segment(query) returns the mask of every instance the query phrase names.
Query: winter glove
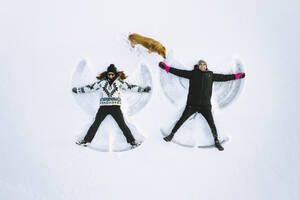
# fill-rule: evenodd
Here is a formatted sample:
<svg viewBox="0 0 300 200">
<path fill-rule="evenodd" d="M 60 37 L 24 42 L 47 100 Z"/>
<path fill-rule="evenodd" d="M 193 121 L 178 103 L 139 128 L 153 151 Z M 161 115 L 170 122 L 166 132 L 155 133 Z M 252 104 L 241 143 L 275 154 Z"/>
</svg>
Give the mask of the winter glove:
<svg viewBox="0 0 300 200">
<path fill-rule="evenodd" d="M 167 65 L 163 62 L 159 62 L 159 66 L 162 70 L 163 69 L 168 72 L 170 70 L 170 66 Z"/>
<path fill-rule="evenodd" d="M 235 75 L 235 79 L 241 79 L 245 77 L 245 73 L 236 73 L 238 74 L 233 74 Z"/>
<path fill-rule="evenodd" d="M 77 93 L 78 93 L 77 90 L 77 88 L 75 86 L 73 89 L 72 87 L 72 92 Z"/>
<path fill-rule="evenodd" d="M 150 93 L 148 92 L 152 89 L 150 88 L 152 87 L 148 86 L 144 88 L 143 91 L 143 92 Z"/>
</svg>

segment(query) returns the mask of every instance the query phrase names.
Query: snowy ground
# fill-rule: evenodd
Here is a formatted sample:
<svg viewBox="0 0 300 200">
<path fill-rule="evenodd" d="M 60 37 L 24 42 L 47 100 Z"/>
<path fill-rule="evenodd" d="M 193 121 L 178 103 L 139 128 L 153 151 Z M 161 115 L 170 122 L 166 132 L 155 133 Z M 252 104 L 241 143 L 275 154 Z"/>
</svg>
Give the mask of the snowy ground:
<svg viewBox="0 0 300 200">
<path fill-rule="evenodd" d="M 298 129 L 300 98 L 299 94 L 300 84 L 296 78 L 300 71 L 298 55 L 300 51 L 299 35 L 300 31 L 300 5 L 298 1 L 214 1 L 84 1 L 29 1 L 5 1 L 1 7 L 0 57 L 2 62 L 0 70 L 1 108 L 1 130 L 0 199 L 92 199 L 175 199 L 210 199 L 245 199 L 249 200 L 282 199 L 296 200 L 300 198 L 300 163 L 298 142 L 300 138 Z M 154 55 L 143 57 L 148 65 L 152 75 L 153 85 L 151 100 L 140 112 L 127 118 L 141 133 L 144 138 L 143 145 L 134 150 L 119 153 L 94 151 L 77 146 L 73 142 L 90 118 L 78 105 L 74 99 L 70 90 L 70 82 L 74 68 L 82 58 L 88 59 L 97 72 L 110 63 L 114 63 L 129 74 L 134 73 L 135 67 L 140 61 L 129 58 L 119 46 L 122 36 L 129 32 L 134 32 L 154 38 L 163 43 L 169 50 L 174 50 L 175 57 L 188 68 L 199 59 L 204 59 L 213 67 L 234 55 L 238 55 L 247 68 L 247 81 L 242 94 L 233 104 L 215 115 L 216 126 L 221 134 L 230 136 L 230 141 L 225 146 L 225 152 L 219 152 L 215 149 L 194 149 L 181 147 L 173 143 L 167 144 L 163 142 L 160 128 L 172 124 L 181 107 L 176 108 L 168 102 L 161 90 L 159 82 L 159 68 L 150 62 L 160 59 Z M 206 127 L 192 126 L 200 131 Z"/>
</svg>

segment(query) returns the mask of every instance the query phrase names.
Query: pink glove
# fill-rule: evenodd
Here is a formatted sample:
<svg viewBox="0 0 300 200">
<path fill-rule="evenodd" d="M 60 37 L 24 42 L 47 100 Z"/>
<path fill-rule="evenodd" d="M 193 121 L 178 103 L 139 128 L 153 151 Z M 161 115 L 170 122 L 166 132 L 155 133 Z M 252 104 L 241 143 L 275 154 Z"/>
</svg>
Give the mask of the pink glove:
<svg viewBox="0 0 300 200">
<path fill-rule="evenodd" d="M 238 74 L 233 74 L 235 75 L 235 79 L 240 79 L 245 77 L 245 73 L 236 73 Z"/>
<path fill-rule="evenodd" d="M 159 67 L 163 69 L 168 72 L 170 69 L 170 67 L 163 62 L 160 62 L 159 65 Z"/>
</svg>

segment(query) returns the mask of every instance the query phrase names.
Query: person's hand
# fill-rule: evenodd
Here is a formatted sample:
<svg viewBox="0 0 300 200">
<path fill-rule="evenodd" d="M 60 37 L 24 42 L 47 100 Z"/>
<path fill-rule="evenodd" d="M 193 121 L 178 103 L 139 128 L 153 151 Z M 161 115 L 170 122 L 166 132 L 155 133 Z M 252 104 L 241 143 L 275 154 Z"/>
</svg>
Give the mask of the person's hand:
<svg viewBox="0 0 300 200">
<path fill-rule="evenodd" d="M 235 79 L 241 79 L 245 77 L 245 73 L 239 73 L 235 74 Z"/>
<path fill-rule="evenodd" d="M 75 87 L 71 89 L 73 90 L 72 91 L 73 93 L 77 93 L 77 88 Z"/>
<path fill-rule="evenodd" d="M 164 63 L 163 62 L 159 62 L 159 66 L 161 69 L 165 69 Z"/>
<path fill-rule="evenodd" d="M 167 65 L 163 62 L 159 62 L 159 67 L 162 69 L 166 70 L 168 72 L 170 70 L 170 66 Z"/>
<path fill-rule="evenodd" d="M 151 88 L 152 87 L 148 86 L 144 88 L 143 91 L 144 92 L 149 93 L 151 89 Z"/>
</svg>

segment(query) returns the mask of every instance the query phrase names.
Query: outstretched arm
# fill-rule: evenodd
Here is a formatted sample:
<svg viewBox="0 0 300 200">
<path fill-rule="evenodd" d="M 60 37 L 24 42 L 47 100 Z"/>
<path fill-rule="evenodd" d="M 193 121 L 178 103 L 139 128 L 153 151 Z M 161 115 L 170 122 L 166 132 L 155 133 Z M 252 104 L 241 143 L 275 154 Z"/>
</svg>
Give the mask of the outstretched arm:
<svg viewBox="0 0 300 200">
<path fill-rule="evenodd" d="M 159 65 L 160 68 L 164 69 L 164 70 L 173 74 L 177 76 L 183 77 L 189 79 L 190 79 L 191 75 L 191 71 L 178 69 L 171 67 L 167 65 L 163 62 L 160 62 Z"/>
<path fill-rule="evenodd" d="M 228 81 L 233 80 L 240 79 L 245 77 L 245 73 L 230 74 L 226 75 L 222 74 L 215 74 L 214 72 L 213 77 L 213 81 L 217 81 L 219 82 L 224 81 Z"/>
<path fill-rule="evenodd" d="M 128 83 L 128 82 L 121 80 L 120 81 L 122 85 L 122 88 L 126 90 L 129 90 L 134 92 L 138 92 L 142 93 L 143 92 L 147 92 L 147 93 L 152 89 L 150 88 L 152 87 L 148 86 L 144 88 L 140 86 Z"/>
<path fill-rule="evenodd" d="M 78 87 L 78 88 L 76 87 L 72 88 L 72 91 L 75 93 L 86 93 L 93 92 L 100 89 L 100 82 L 102 81 L 99 81 L 95 82 L 91 84 L 87 85 L 83 87 Z"/>
</svg>

